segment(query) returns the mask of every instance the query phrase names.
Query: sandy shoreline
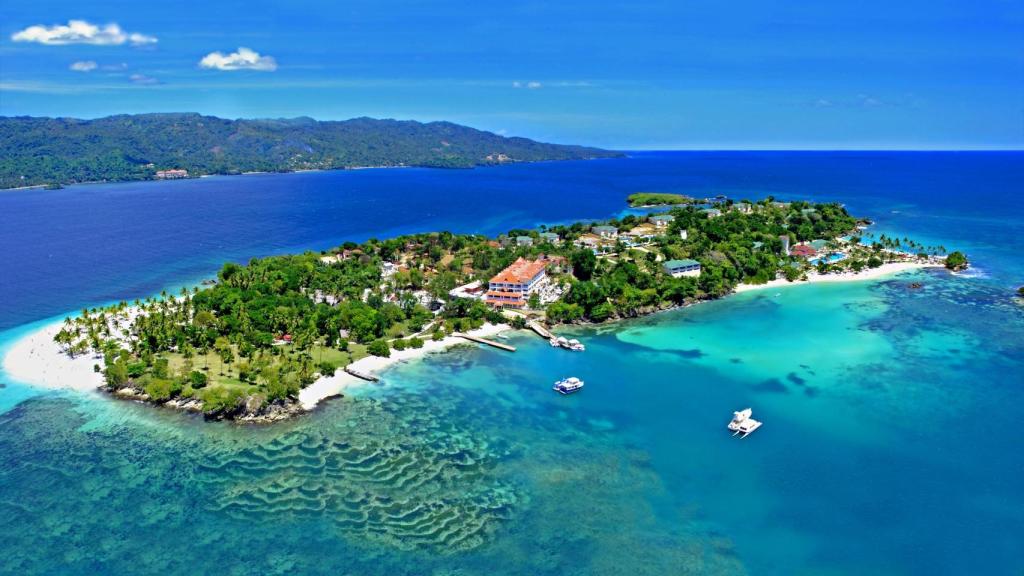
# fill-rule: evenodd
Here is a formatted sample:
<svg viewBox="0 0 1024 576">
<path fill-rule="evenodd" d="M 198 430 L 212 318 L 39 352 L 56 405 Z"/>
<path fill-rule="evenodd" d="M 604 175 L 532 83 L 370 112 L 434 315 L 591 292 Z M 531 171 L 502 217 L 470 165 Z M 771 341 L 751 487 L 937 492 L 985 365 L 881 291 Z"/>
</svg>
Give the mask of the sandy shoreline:
<svg viewBox="0 0 1024 576">
<path fill-rule="evenodd" d="M 382 370 L 394 364 L 420 358 L 428 354 L 437 352 L 458 344 L 466 344 L 470 342 L 460 337 L 448 336 L 439 341 L 427 340 L 423 347 L 418 349 L 392 350 L 389 357 L 368 356 L 350 364 L 348 368 L 364 373 L 377 374 Z M 306 410 L 314 408 L 322 399 L 337 395 L 352 387 L 370 384 L 366 381 L 353 376 L 339 368 L 335 375 L 321 378 L 299 392 L 299 401 Z M 466 333 L 470 335 L 483 338 L 491 337 L 510 328 L 507 324 L 486 324 L 480 328 Z"/>
<path fill-rule="evenodd" d="M 22 337 L 12 345 L 2 360 L 2 366 L 5 373 L 16 381 L 36 388 L 85 392 L 95 391 L 104 384 L 103 375 L 94 370 L 94 365 L 103 363 L 103 359 L 92 354 L 85 354 L 72 358 L 63 352 L 53 338 L 63 327 L 63 321 L 55 321 Z M 449 336 L 439 341 L 427 340 L 420 349 L 392 350 L 389 358 L 370 356 L 354 362 L 350 367 L 361 372 L 374 374 L 394 364 L 415 359 L 468 341 L 460 337 Z M 350 387 L 369 383 L 350 375 L 339 368 L 335 376 L 321 378 L 299 392 L 299 401 L 306 410 L 314 408 L 322 399 L 340 394 Z M 467 334 L 479 337 L 490 337 L 511 328 L 505 324 L 496 325 L 488 324 Z"/>
<path fill-rule="evenodd" d="M 941 264 L 912 262 L 895 262 L 883 264 L 876 268 L 866 268 L 859 273 L 847 272 L 822 275 L 813 270 L 807 274 L 808 279 L 804 281 L 798 280 L 791 282 L 785 279 L 776 279 L 763 284 L 738 284 L 734 291 L 738 293 L 769 288 L 826 283 L 860 281 L 877 279 L 902 272 L 926 268 L 942 268 Z"/>
<path fill-rule="evenodd" d="M 93 391 L 104 384 L 103 375 L 94 371 L 94 365 L 103 363 L 102 358 L 98 358 L 91 354 L 85 354 L 72 358 L 63 352 L 53 338 L 63 328 L 63 322 L 57 321 L 27 335 L 13 344 L 3 359 L 3 371 L 17 381 L 39 388 L 54 389 L 67 389 L 79 391 Z"/>
</svg>

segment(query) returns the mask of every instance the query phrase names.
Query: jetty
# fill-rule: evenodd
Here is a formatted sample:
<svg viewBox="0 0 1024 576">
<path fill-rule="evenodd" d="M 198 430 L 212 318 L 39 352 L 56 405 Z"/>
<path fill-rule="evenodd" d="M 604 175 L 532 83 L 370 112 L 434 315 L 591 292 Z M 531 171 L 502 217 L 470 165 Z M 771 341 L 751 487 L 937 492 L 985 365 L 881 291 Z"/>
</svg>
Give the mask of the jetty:
<svg viewBox="0 0 1024 576">
<path fill-rule="evenodd" d="M 367 381 L 374 382 L 379 382 L 380 380 L 378 377 L 368 373 L 357 370 L 348 366 L 344 367 L 345 372 L 353 376 Z"/>
<path fill-rule="evenodd" d="M 516 347 L 491 340 L 489 340 L 462 333 L 453 333 L 452 336 L 460 337 L 470 341 L 491 346 L 497 348 L 515 353 Z"/>
<path fill-rule="evenodd" d="M 539 323 L 535 321 L 530 321 L 528 324 L 529 327 L 540 336 L 548 340 L 549 340 L 555 336 L 552 333 Z"/>
</svg>

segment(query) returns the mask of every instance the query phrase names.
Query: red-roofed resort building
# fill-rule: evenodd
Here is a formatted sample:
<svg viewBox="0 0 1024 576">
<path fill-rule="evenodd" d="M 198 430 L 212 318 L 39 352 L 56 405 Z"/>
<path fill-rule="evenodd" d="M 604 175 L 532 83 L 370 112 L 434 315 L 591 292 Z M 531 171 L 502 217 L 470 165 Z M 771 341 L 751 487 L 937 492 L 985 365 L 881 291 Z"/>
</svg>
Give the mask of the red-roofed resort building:
<svg viewBox="0 0 1024 576">
<path fill-rule="evenodd" d="M 817 251 L 812 246 L 804 244 L 793 246 L 790 251 L 790 255 L 806 258 L 812 258 L 817 255 Z"/>
<path fill-rule="evenodd" d="M 506 307 L 521 308 L 526 306 L 526 302 L 531 293 L 537 288 L 546 275 L 546 267 L 551 263 L 546 260 L 527 260 L 521 257 L 491 279 L 485 299 L 488 304 L 498 307 Z"/>
</svg>

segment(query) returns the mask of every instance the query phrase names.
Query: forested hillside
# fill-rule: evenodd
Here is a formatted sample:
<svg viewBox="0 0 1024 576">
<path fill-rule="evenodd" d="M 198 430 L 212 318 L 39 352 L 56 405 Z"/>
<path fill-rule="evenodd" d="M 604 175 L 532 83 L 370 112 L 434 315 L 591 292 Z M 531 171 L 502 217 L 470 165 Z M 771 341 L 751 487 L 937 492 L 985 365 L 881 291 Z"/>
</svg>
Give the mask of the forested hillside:
<svg viewBox="0 0 1024 576">
<path fill-rule="evenodd" d="M 511 162 L 582 159 L 614 156 L 618 153 L 592 148 L 542 143 L 523 138 L 510 138 L 447 122 L 420 122 L 360 118 L 342 121 L 317 121 L 310 118 L 271 120 L 231 120 L 188 113 L 122 115 L 90 120 L 64 118 L 0 117 L 0 188 L 95 181 L 135 180 L 153 178 L 158 170 L 185 169 L 191 176 L 259 171 L 283 171 L 371 166 L 412 166 L 460 168 Z"/>
</svg>

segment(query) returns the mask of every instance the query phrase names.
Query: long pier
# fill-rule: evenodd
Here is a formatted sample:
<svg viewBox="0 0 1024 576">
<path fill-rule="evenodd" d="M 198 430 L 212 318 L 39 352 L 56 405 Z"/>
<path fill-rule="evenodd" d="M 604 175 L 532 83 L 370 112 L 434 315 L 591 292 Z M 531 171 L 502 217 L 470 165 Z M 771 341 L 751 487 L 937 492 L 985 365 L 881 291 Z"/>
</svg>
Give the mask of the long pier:
<svg viewBox="0 0 1024 576">
<path fill-rule="evenodd" d="M 478 343 L 487 345 L 511 352 L 515 352 L 516 348 L 513 346 L 482 338 L 462 333 L 452 333 L 453 336 L 464 338 L 464 339 Z"/>
<path fill-rule="evenodd" d="M 535 321 L 532 321 L 527 324 L 532 330 L 542 337 L 549 340 L 555 336 L 539 323 Z"/>
<path fill-rule="evenodd" d="M 344 367 L 345 372 L 353 376 L 367 381 L 374 382 L 379 382 L 379 378 L 371 374 L 359 371 L 348 366 Z"/>
</svg>

